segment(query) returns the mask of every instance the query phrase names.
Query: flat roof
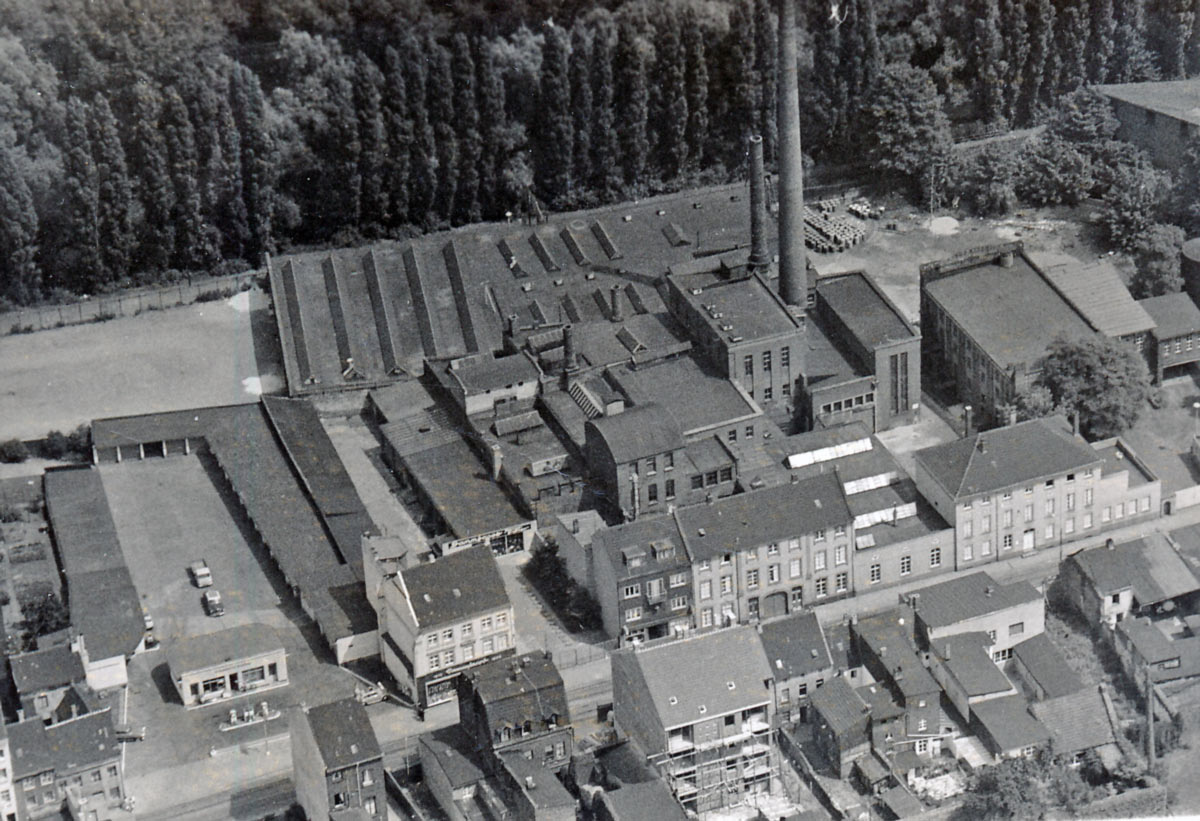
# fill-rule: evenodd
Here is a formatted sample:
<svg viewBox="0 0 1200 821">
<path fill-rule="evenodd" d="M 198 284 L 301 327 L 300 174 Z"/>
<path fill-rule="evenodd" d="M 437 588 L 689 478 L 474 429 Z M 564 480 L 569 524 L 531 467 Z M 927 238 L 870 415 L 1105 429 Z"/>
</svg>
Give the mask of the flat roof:
<svg viewBox="0 0 1200 821">
<path fill-rule="evenodd" d="M 1157 477 L 1150 473 L 1141 460 L 1129 457 L 1135 456 L 1129 448 L 1118 441 L 1114 441 L 1110 444 L 1101 446 L 1093 445 L 1093 448 L 1104 461 L 1100 471 L 1105 475 L 1124 471 L 1128 473 L 1128 485 L 1131 489 L 1157 480 Z"/>
<path fill-rule="evenodd" d="M 468 444 L 459 437 L 436 447 L 403 456 L 404 466 L 429 498 L 439 514 L 456 537 L 461 539 L 504 529 L 529 521 L 492 479 L 486 468 Z"/>
<path fill-rule="evenodd" d="M 761 410 L 728 380 L 707 372 L 692 357 L 681 357 L 638 368 L 621 365 L 609 369 L 608 374 L 636 405 L 651 403 L 657 404 L 673 415 L 685 436 L 733 421 L 761 415 Z"/>
<path fill-rule="evenodd" d="M 1140 300 L 1138 304 L 1142 306 L 1152 319 L 1155 325 L 1155 335 L 1160 340 L 1171 339 L 1180 336 L 1200 332 L 1200 310 L 1187 292 L 1180 292 Z"/>
<path fill-rule="evenodd" d="M 1200 78 L 1179 80 L 1103 85 L 1096 86 L 1097 90 L 1112 98 L 1132 105 L 1194 124 L 1200 125 Z"/>
<path fill-rule="evenodd" d="M 810 320 L 806 325 L 807 349 L 804 359 L 805 376 L 809 385 L 815 387 L 824 387 L 828 384 L 834 384 L 870 376 L 870 371 L 853 356 L 835 343 L 819 319 L 810 313 Z"/>
<path fill-rule="evenodd" d="M 714 334 L 727 340 L 731 337 L 741 337 L 745 340 L 753 340 L 801 331 L 799 323 L 792 317 L 764 281 L 754 276 L 740 276 L 728 279 L 719 269 L 720 257 L 694 261 L 691 265 L 705 264 L 706 270 L 690 272 L 685 268 L 676 267 L 669 275 L 678 285 L 685 299 L 694 306 Z"/>
<path fill-rule="evenodd" d="M 271 653 L 284 651 L 283 643 L 272 628 L 263 623 L 250 623 L 210 633 L 183 637 L 168 646 L 166 655 L 172 674 L 177 678 L 188 673 Z"/>
<path fill-rule="evenodd" d="M 981 263 L 925 284 L 924 291 L 941 306 L 996 364 L 1003 368 L 1013 365 L 1035 367 L 1045 354 L 1048 345 L 1060 336 L 1070 339 L 1088 338 L 1094 331 L 1079 313 L 1051 287 L 1023 254 L 1017 253 L 1012 267 L 1003 267 L 993 260 Z"/>
<path fill-rule="evenodd" d="M 402 570 L 401 576 L 419 626 L 424 629 L 443 624 L 459 621 L 482 612 L 507 607 L 510 603 L 493 554 L 486 544 L 452 552 L 432 562 L 427 562 Z"/>
<path fill-rule="evenodd" d="M 865 273 L 860 271 L 818 278 L 816 285 L 817 294 L 865 347 L 873 349 L 895 342 L 914 338 L 918 335 L 886 296 Z"/>
</svg>

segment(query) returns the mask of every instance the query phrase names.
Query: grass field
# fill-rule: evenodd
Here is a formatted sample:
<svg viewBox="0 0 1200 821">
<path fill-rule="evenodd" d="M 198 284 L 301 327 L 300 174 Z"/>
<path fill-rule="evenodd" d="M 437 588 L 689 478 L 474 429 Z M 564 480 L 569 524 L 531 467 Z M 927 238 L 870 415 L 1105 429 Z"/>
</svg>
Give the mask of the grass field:
<svg viewBox="0 0 1200 821">
<path fill-rule="evenodd" d="M 93 418 L 250 401 L 259 382 L 269 387 L 280 383 L 281 368 L 273 320 L 261 294 L 247 305 L 243 294 L 237 308 L 228 301 L 209 302 L 107 321 L 0 338 L 0 437 L 38 438 L 51 429 L 67 431 Z"/>
</svg>

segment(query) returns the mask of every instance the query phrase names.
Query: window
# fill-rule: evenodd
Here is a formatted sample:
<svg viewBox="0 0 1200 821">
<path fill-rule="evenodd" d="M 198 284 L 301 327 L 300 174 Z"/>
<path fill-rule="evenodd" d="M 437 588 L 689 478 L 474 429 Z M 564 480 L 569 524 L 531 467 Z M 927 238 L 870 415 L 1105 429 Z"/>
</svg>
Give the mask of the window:
<svg viewBox="0 0 1200 821">
<path fill-rule="evenodd" d="M 772 370 L 772 351 L 764 351 L 762 354 L 762 368 L 764 371 L 768 371 Z"/>
<path fill-rule="evenodd" d="M 467 623 L 460 626 L 460 632 L 462 640 L 469 640 L 473 638 L 473 633 L 474 627 L 472 623 Z"/>
<path fill-rule="evenodd" d="M 735 427 L 727 432 L 727 441 L 732 443 L 737 441 L 737 431 Z"/>
<path fill-rule="evenodd" d="M 711 561 L 706 559 L 699 562 L 699 566 L 698 567 L 699 571 L 709 571 L 711 568 Z"/>
<path fill-rule="evenodd" d="M 925 732 L 927 729 L 927 718 L 922 718 L 918 720 L 917 731 L 920 732 Z"/>
<path fill-rule="evenodd" d="M 448 628 L 442 631 L 442 641 L 448 643 L 453 641 L 454 637 L 454 628 Z"/>
<path fill-rule="evenodd" d="M 756 569 L 747 570 L 746 577 L 747 589 L 757 589 L 759 582 L 759 571 Z"/>
<path fill-rule="evenodd" d="M 825 550 L 815 552 L 813 559 L 814 559 L 814 565 L 813 569 L 818 572 L 826 569 L 826 563 L 827 555 Z"/>
<path fill-rule="evenodd" d="M 980 533 L 985 534 L 990 533 L 992 518 L 990 514 L 986 514 L 981 517 L 980 526 Z"/>
<path fill-rule="evenodd" d="M 703 488 L 703 476 L 699 474 L 695 474 L 690 477 L 690 486 L 692 490 L 698 490 Z"/>
<path fill-rule="evenodd" d="M 930 551 L 930 567 L 939 567 L 941 563 L 941 547 L 933 547 Z"/>
<path fill-rule="evenodd" d="M 704 608 L 701 612 L 701 627 L 711 627 L 713 624 L 713 609 L 711 608 Z"/>
<path fill-rule="evenodd" d="M 1111 519 L 1111 507 L 1105 506 L 1101 512 L 1101 523 L 1108 523 Z"/>
<path fill-rule="evenodd" d="M 870 583 L 873 584 L 881 582 L 881 566 L 879 563 L 875 563 L 870 566 Z"/>
<path fill-rule="evenodd" d="M 507 627 L 508 618 L 506 613 L 498 613 L 495 617 L 495 624 L 498 629 Z"/>
<path fill-rule="evenodd" d="M 973 558 L 973 550 L 972 545 L 968 544 L 963 546 L 963 561 L 971 561 Z"/>
<path fill-rule="evenodd" d="M 969 538 L 973 536 L 973 522 L 970 518 L 963 522 L 963 535 L 965 538 Z"/>
<path fill-rule="evenodd" d="M 1006 501 L 1010 501 L 1012 498 L 1012 491 L 1007 491 L 1002 494 L 1002 500 Z"/>
<path fill-rule="evenodd" d="M 486 632 L 492 630 L 492 619 L 489 615 L 481 618 L 480 622 L 480 626 L 481 632 Z"/>
<path fill-rule="evenodd" d="M 667 479 L 664 484 L 664 494 L 666 499 L 670 500 L 676 498 L 675 483 L 675 479 Z"/>
<path fill-rule="evenodd" d="M 848 572 L 838 572 L 835 578 L 835 582 L 836 592 L 846 592 L 848 589 Z"/>
<path fill-rule="evenodd" d="M 430 653 L 427 658 L 427 664 L 430 670 L 437 670 L 440 666 L 440 653 Z"/>
<path fill-rule="evenodd" d="M 685 609 L 688 605 L 687 596 L 676 596 L 671 598 L 671 608 L 674 610 L 678 610 Z"/>
<path fill-rule="evenodd" d="M 826 531 L 823 529 L 821 529 L 816 531 L 813 537 L 813 542 L 820 542 L 825 540 L 826 536 Z"/>
<path fill-rule="evenodd" d="M 438 647 L 440 642 L 439 636 L 435 633 L 431 633 L 427 638 L 427 645 L 432 648 L 434 647 Z"/>
<path fill-rule="evenodd" d="M 835 537 L 844 537 L 846 533 L 846 529 L 844 525 L 839 525 L 835 527 Z"/>
<path fill-rule="evenodd" d="M 1070 512 L 1075 509 L 1075 494 L 1072 492 L 1068 492 L 1065 496 L 1065 506 L 1067 511 Z"/>
<path fill-rule="evenodd" d="M 908 356 L 907 351 L 889 356 L 891 400 L 891 411 L 893 415 L 908 411 L 909 405 L 909 379 Z"/>
<path fill-rule="evenodd" d="M 785 686 L 779 688 L 779 700 L 781 704 L 788 704 L 790 701 L 790 695 L 789 688 Z"/>
<path fill-rule="evenodd" d="M 1074 518 L 1067 518 L 1063 523 L 1063 530 L 1064 534 L 1068 535 L 1074 533 L 1075 527 L 1075 523 Z"/>
<path fill-rule="evenodd" d="M 720 482 L 727 482 L 732 481 L 732 467 L 725 467 L 720 469 Z"/>
<path fill-rule="evenodd" d="M 1022 635 L 1024 632 L 1024 622 L 1018 622 L 1009 625 L 1008 630 L 1008 636 L 1013 636 Z"/>
<path fill-rule="evenodd" d="M 803 589 L 800 587 L 794 587 L 791 591 L 791 605 L 793 610 L 803 606 Z"/>
<path fill-rule="evenodd" d="M 464 660 L 472 660 L 475 656 L 475 648 L 473 643 L 471 644 L 462 645 L 462 654 Z"/>
<path fill-rule="evenodd" d="M 1002 517 L 1003 527 L 1008 528 L 1013 526 L 1013 512 L 1010 508 L 1003 511 Z"/>
<path fill-rule="evenodd" d="M 789 578 L 796 578 L 800 576 L 802 571 L 801 559 L 797 558 L 794 558 L 789 561 Z"/>
<path fill-rule="evenodd" d="M 376 815 L 378 810 L 376 797 L 372 796 L 369 796 L 364 799 L 364 808 L 368 814 L 373 816 Z"/>
<path fill-rule="evenodd" d="M 750 618 L 758 618 L 760 610 L 759 605 L 759 599 L 756 597 L 752 597 L 748 599 L 748 613 Z"/>
<path fill-rule="evenodd" d="M 821 577 L 815 580 L 815 586 L 816 594 L 818 598 L 827 596 L 828 590 L 828 585 L 827 578 Z"/>
<path fill-rule="evenodd" d="M 1084 506 L 1091 506 L 1093 502 L 1093 488 L 1085 488 L 1084 495 Z"/>
<path fill-rule="evenodd" d="M 669 578 L 669 583 L 672 588 L 687 585 L 687 578 L 685 573 L 674 573 Z"/>
<path fill-rule="evenodd" d="M 488 654 L 494 652 L 494 639 L 491 637 L 487 637 L 482 640 L 481 644 L 483 653 Z"/>
<path fill-rule="evenodd" d="M 647 467 L 646 471 L 648 475 L 655 474 L 657 471 L 657 459 L 654 455 L 647 458 Z"/>
<path fill-rule="evenodd" d="M 1117 503 L 1114 507 L 1114 519 L 1119 519 L 1123 518 L 1125 505 L 1122 501 L 1121 503 Z"/>
<path fill-rule="evenodd" d="M 1050 540 L 1054 539 L 1055 535 L 1055 526 L 1053 523 L 1049 523 L 1045 526 L 1044 533 L 1044 537 L 1046 540 Z"/>
<path fill-rule="evenodd" d="M 716 485 L 718 481 L 718 471 L 710 471 L 705 473 L 704 480 L 705 485 L 710 487 Z"/>
<path fill-rule="evenodd" d="M 672 470 L 674 467 L 674 456 L 672 452 L 667 452 L 663 454 L 664 462 L 664 470 Z"/>
<path fill-rule="evenodd" d="M 711 580 L 705 580 L 701 582 L 699 590 L 701 599 L 706 600 L 712 598 L 712 584 Z"/>
<path fill-rule="evenodd" d="M 906 555 L 901 557 L 900 562 L 900 575 L 904 576 L 911 573 L 911 567 L 912 563 L 911 559 L 911 555 Z"/>
<path fill-rule="evenodd" d="M 444 666 L 448 666 L 455 663 L 455 650 L 451 649 L 442 652 L 442 661 Z"/>
<path fill-rule="evenodd" d="M 641 584 L 632 584 L 624 586 L 623 591 L 623 598 L 631 598 L 640 596 L 641 592 Z"/>
<path fill-rule="evenodd" d="M 650 504 L 654 504 L 658 502 L 658 487 L 656 483 L 650 483 L 648 486 L 648 501 Z"/>
<path fill-rule="evenodd" d="M 835 565 L 841 566 L 847 563 L 847 549 L 845 545 L 838 545 L 835 549 Z"/>
<path fill-rule="evenodd" d="M 625 612 L 625 618 L 626 622 L 639 620 L 642 616 L 642 611 L 640 607 L 627 608 Z"/>
<path fill-rule="evenodd" d="M 40 781 L 42 785 L 48 785 L 53 784 L 54 777 L 53 776 L 53 772 L 47 771 L 40 774 Z M 99 780 L 99 772 L 97 771 L 92 775 L 97 776 L 92 780 Z"/>
<path fill-rule="evenodd" d="M 773 398 L 773 388 L 770 386 L 765 386 L 763 389 L 762 397 L 764 401 L 771 401 Z"/>
<path fill-rule="evenodd" d="M 1031 485 L 1030 487 L 1026 487 L 1023 492 L 1027 496 L 1028 496 L 1032 495 L 1033 491 L 1033 487 Z"/>
<path fill-rule="evenodd" d="M 102 778 L 102 772 L 98 769 L 90 772 L 90 778 L 91 782 L 96 783 L 101 782 Z M 52 774 L 48 774 L 51 775 L 51 783 L 53 779 Z"/>
<path fill-rule="evenodd" d="M 773 564 L 768 567 L 768 583 L 777 583 L 780 579 L 780 565 L 776 564 Z"/>
<path fill-rule="evenodd" d="M 783 346 L 780 350 L 780 363 L 781 367 L 786 369 L 790 367 L 790 348 L 787 346 Z"/>
<path fill-rule="evenodd" d="M 1085 512 L 1083 519 L 1082 527 L 1085 529 L 1091 528 L 1093 524 L 1093 518 L 1091 512 Z"/>
<path fill-rule="evenodd" d="M 1050 498 L 1045 500 L 1045 515 L 1049 516 L 1055 513 L 1055 498 Z"/>
<path fill-rule="evenodd" d="M 755 434 L 755 429 L 753 425 L 746 425 L 744 431 L 745 438 L 753 438 Z"/>
<path fill-rule="evenodd" d="M 1031 504 L 1027 504 L 1024 509 L 1024 521 L 1029 522 L 1033 521 L 1034 517 L 1034 506 Z"/>
<path fill-rule="evenodd" d="M 729 595 L 732 591 L 732 576 L 727 575 L 721 577 L 720 586 L 720 591 L 722 595 Z"/>
<path fill-rule="evenodd" d="M 984 539 L 980 544 L 980 552 L 981 556 L 986 556 L 990 555 L 991 551 L 991 544 L 990 540 Z"/>
<path fill-rule="evenodd" d="M 770 543 L 767 547 L 767 556 L 775 556 L 779 554 L 779 543 Z"/>
<path fill-rule="evenodd" d="M 721 566 L 727 566 L 731 564 L 732 557 L 732 553 L 723 553 L 721 560 Z"/>
<path fill-rule="evenodd" d="M 111 765 L 107 767 L 107 772 L 109 776 L 114 778 L 118 777 L 119 773 L 119 769 L 117 765 Z"/>
</svg>

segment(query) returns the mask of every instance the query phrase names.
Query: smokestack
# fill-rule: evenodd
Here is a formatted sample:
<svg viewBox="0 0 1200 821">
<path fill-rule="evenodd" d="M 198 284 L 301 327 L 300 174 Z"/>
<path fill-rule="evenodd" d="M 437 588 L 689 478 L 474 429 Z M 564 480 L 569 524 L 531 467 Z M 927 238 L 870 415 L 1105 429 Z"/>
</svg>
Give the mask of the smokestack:
<svg viewBox="0 0 1200 821">
<path fill-rule="evenodd" d="M 573 326 L 567 323 L 563 328 L 564 358 L 564 364 L 566 371 L 571 372 L 578 368 Z"/>
<path fill-rule="evenodd" d="M 613 285 L 610 292 L 611 320 L 615 323 L 623 322 L 623 312 L 622 314 L 620 299 L 623 286 L 619 283 Z"/>
<path fill-rule="evenodd" d="M 751 242 L 750 269 L 755 272 L 765 272 L 769 264 L 769 260 L 766 237 L 766 226 L 767 212 L 766 207 L 763 141 L 761 135 L 753 135 L 749 137 L 750 159 L 750 172 Z"/>
<path fill-rule="evenodd" d="M 804 240 L 803 166 L 799 117 L 795 0 L 780 0 L 779 29 L 779 81 L 777 114 L 779 178 L 779 233 L 780 265 L 779 278 L 780 296 L 789 305 L 805 306 L 807 299 L 807 264 Z"/>
<path fill-rule="evenodd" d="M 498 482 L 501 478 L 503 454 L 500 444 L 493 443 L 491 446 L 491 474 L 492 480 Z"/>
</svg>

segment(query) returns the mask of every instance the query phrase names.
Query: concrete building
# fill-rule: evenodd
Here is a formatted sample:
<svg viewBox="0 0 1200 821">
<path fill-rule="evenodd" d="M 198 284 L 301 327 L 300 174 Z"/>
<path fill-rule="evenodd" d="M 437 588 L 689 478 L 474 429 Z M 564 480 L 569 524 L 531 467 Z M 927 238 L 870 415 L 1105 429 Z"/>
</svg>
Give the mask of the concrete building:
<svg viewBox="0 0 1200 821">
<path fill-rule="evenodd" d="M 1161 484 L 1122 440 L 1108 440 L 1091 445 L 1072 435 L 1064 419 L 1050 418 L 1028 421 L 917 451 L 914 479 L 921 493 L 955 530 L 955 566 L 960 569 L 980 566 L 1041 548 L 1056 546 L 1133 520 L 1160 515 Z"/>
<path fill-rule="evenodd" d="M 1109 98 L 1120 125 L 1116 137 L 1139 147 L 1146 151 L 1156 165 L 1173 171 L 1179 168 L 1185 156 L 1190 141 L 1200 134 L 1200 80 L 1194 79 L 1132 83 L 1097 86 L 1097 90 Z"/>
<path fill-rule="evenodd" d="M 824 633 L 814 613 L 806 611 L 758 624 L 758 632 L 774 677 L 775 715 L 780 722 L 805 722 L 809 720 L 811 694 L 836 675 Z"/>
<path fill-rule="evenodd" d="M 694 599 L 693 568 L 675 517 L 663 516 L 624 524 L 595 532 L 592 542 L 594 586 L 592 592 L 600 606 L 605 632 L 623 645 L 673 636 L 682 636 L 693 628 Z"/>
<path fill-rule="evenodd" d="M 851 594 L 851 559 L 854 540 L 853 519 L 836 474 L 829 473 L 771 488 L 766 488 L 676 510 L 675 517 L 692 564 L 698 629 L 704 630 L 788 614 L 808 603 Z"/>
<path fill-rule="evenodd" d="M 458 682 L 459 723 L 486 769 L 496 773 L 512 758 L 522 758 L 537 765 L 546 775 L 561 773 L 567 766 L 574 747 L 574 733 L 562 678 L 549 653 L 538 653 L 487 662 L 462 674 Z"/>
<path fill-rule="evenodd" d="M 379 615 L 380 655 L 401 690 L 409 695 L 422 708 L 456 698 L 457 678 L 463 671 L 514 652 L 513 609 L 491 551 L 485 545 L 459 550 L 436 561 L 394 571 L 371 553 L 368 542 L 364 561 L 373 567 L 367 574 L 368 598 Z"/>
<path fill-rule="evenodd" d="M 336 821 L 347 812 L 359 812 L 371 819 L 387 819 L 388 811 L 383 755 L 364 706 L 355 699 L 351 698 L 294 711 L 291 720 L 293 775 L 297 800 L 310 820 Z"/>
<path fill-rule="evenodd" d="M 923 648 L 930 647 L 939 640 L 967 633 L 985 634 L 989 642 L 987 648 L 993 660 L 999 662 L 1009 660 L 1017 644 L 1045 630 L 1045 604 L 1042 595 L 1026 581 L 999 584 L 984 571 L 960 576 L 907 593 L 907 600 L 912 608 L 914 626 L 918 645 Z"/>
<path fill-rule="evenodd" d="M 17 819 L 60 818 L 65 810 L 74 818 L 85 818 L 103 821 L 127 817 L 123 804 L 126 798 L 121 747 L 114 734 L 109 707 L 48 725 L 38 717 L 29 718 L 6 727 Z"/>
<path fill-rule="evenodd" d="M 1149 365 L 1156 384 L 1161 384 L 1165 377 L 1185 373 L 1189 366 L 1200 360 L 1200 310 L 1187 292 L 1180 292 L 1140 300 L 1139 303 L 1152 318 L 1155 324 L 1151 345 L 1146 348 Z"/>
<path fill-rule="evenodd" d="M 167 648 L 167 659 L 172 681 L 185 707 L 200 707 L 219 701 L 257 693 L 290 684 L 285 648 L 272 628 L 264 624 L 251 623 L 212 633 L 180 638 Z"/>
<path fill-rule="evenodd" d="M 645 648 L 618 651 L 612 654 L 614 714 L 617 729 L 635 742 L 660 773 L 684 809 L 701 813 L 748 801 L 752 796 L 780 790 L 778 751 L 772 737 L 773 716 L 772 672 L 756 632 L 751 628 L 736 628 Z"/>
</svg>

